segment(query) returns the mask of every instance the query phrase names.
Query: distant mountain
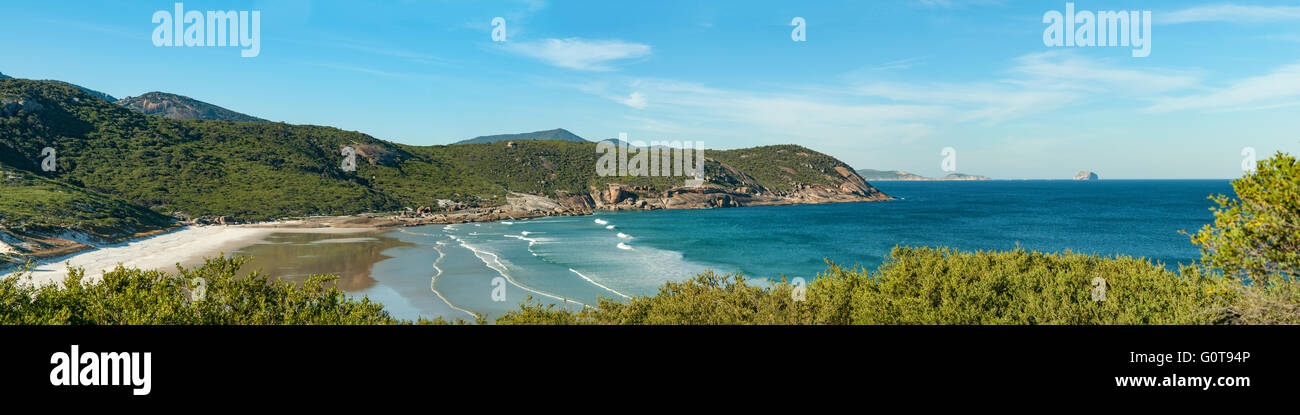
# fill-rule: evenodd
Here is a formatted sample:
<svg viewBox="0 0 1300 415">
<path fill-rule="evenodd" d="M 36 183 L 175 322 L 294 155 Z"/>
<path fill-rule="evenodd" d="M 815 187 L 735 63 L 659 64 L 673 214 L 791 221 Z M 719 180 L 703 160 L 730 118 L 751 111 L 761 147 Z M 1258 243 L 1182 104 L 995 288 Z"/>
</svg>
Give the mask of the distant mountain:
<svg viewBox="0 0 1300 415">
<path fill-rule="evenodd" d="M 926 177 L 903 171 L 888 171 L 869 169 L 860 169 L 856 172 L 867 180 L 926 180 Z"/>
<path fill-rule="evenodd" d="M 2 73 L 0 73 L 0 79 L 3 79 L 12 78 Z"/>
<path fill-rule="evenodd" d="M 869 169 L 860 169 L 856 172 L 866 180 L 885 181 L 955 181 L 978 180 L 992 180 L 989 177 L 959 173 L 952 173 L 940 178 L 931 178 L 903 171 L 888 171 Z"/>
<path fill-rule="evenodd" d="M 585 142 L 589 141 L 561 128 L 551 130 L 539 131 L 527 133 L 494 135 L 488 136 L 481 136 L 453 143 L 453 145 L 458 144 L 473 144 L 490 143 L 502 141 L 545 140 L 553 140 Z"/>
<path fill-rule="evenodd" d="M 261 122 L 266 120 L 233 111 L 214 105 L 187 97 L 174 94 L 159 92 L 150 92 L 136 97 L 128 97 L 114 102 L 117 104 L 140 113 L 152 115 L 157 115 L 173 119 L 198 119 L 243 122 Z"/>
<path fill-rule="evenodd" d="M 101 92 L 80 86 L 80 85 L 73 84 L 61 81 L 51 81 L 69 85 L 77 88 L 91 95 L 109 102 L 114 102 L 118 101 L 118 99 L 106 93 Z"/>
</svg>

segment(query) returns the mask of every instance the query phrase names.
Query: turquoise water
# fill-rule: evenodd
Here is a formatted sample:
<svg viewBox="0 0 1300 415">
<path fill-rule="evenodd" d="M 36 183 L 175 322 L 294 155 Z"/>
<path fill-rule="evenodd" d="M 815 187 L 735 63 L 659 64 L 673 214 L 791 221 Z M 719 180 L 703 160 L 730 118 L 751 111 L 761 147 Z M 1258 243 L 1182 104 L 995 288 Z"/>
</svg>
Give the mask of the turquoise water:
<svg viewBox="0 0 1300 415">
<path fill-rule="evenodd" d="M 382 235 L 409 243 L 382 251 L 387 258 L 374 264 L 370 275 L 377 283 L 356 292 L 382 302 L 399 318 L 431 317 L 470 318 L 470 312 L 494 316 L 515 308 L 526 297 L 572 310 L 596 303 L 598 297 L 618 299 L 633 295 L 653 295 L 664 281 L 686 279 L 707 269 L 738 273 L 760 280 L 782 276 L 812 278 L 826 267 L 825 260 L 875 269 L 894 245 L 947 246 L 963 250 L 1008 250 L 1018 246 L 1037 251 L 1142 256 L 1174 267 L 1179 263 L 1193 263 L 1200 253 L 1179 230 L 1195 231 L 1212 220 L 1206 195 L 1232 192 L 1227 180 L 1129 181 L 1102 181 L 877 182 L 872 184 L 901 200 L 886 202 L 638 212 L 601 212 L 587 217 L 561 217 L 476 224 L 438 225 L 393 230 Z M 504 284 L 505 301 L 492 297 L 493 289 Z"/>
</svg>

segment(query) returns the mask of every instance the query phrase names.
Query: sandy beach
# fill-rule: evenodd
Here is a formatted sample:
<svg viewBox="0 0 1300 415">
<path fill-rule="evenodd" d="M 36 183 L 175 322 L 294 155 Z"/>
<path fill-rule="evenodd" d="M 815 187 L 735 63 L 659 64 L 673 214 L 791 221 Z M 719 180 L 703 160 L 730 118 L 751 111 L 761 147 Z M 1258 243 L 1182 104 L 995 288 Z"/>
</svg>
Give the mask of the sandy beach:
<svg viewBox="0 0 1300 415">
<path fill-rule="evenodd" d="M 368 227 L 303 227 L 291 222 L 249 225 L 232 225 L 188 226 L 164 234 L 117 244 L 105 245 L 68 256 L 40 261 L 32 273 L 31 280 L 34 284 L 41 285 L 60 282 L 67 274 L 69 266 L 83 268 L 88 279 L 97 281 L 104 272 L 116 268 L 119 264 L 129 268 L 174 271 L 177 264 L 189 266 L 199 263 L 205 258 L 231 252 L 256 243 L 272 233 L 324 233 L 345 234 L 367 232 L 376 229 Z"/>
</svg>

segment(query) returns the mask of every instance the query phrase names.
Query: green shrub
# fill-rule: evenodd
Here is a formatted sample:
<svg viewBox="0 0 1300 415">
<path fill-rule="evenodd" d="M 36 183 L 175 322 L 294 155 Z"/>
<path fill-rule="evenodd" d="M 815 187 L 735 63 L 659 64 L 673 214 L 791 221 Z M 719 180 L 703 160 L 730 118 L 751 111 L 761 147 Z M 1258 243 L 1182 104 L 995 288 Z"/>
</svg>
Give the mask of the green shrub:
<svg viewBox="0 0 1300 415">
<path fill-rule="evenodd" d="M 1211 197 L 1219 206 L 1213 209 L 1215 219 L 1213 224 L 1206 225 L 1192 237 L 1192 242 L 1202 247 L 1202 261 L 1206 266 L 1219 269 L 1227 274 L 1251 279 L 1261 284 L 1274 277 L 1283 277 L 1277 282 L 1290 283 L 1300 276 L 1300 164 L 1295 157 L 1280 153 L 1259 162 L 1256 170 L 1232 182 L 1236 198 L 1220 195 Z"/>
<path fill-rule="evenodd" d="M 219 325 L 310 324 L 391 324 L 410 323 L 392 318 L 380 305 L 365 298 L 353 299 L 334 285 L 335 276 L 312 276 L 301 287 L 256 273 L 245 277 L 237 277 L 237 271 L 246 259 L 220 257 L 207 260 L 205 264 L 173 273 L 118 268 L 104 274 L 99 282 L 85 281 L 83 270 L 73 269 L 61 284 L 51 284 L 35 287 L 27 278 L 16 276 L 0 279 L 0 324 L 215 324 Z M 198 278 L 207 281 L 201 300 L 195 293 L 199 291 Z M 446 323 L 439 319 L 420 323 Z"/>
<path fill-rule="evenodd" d="M 1104 258 L 1073 253 L 1051 254 L 1023 251 L 961 253 L 946 249 L 900 247 L 893 250 L 874 278 L 859 278 L 850 295 L 851 321 L 856 324 L 1204 324 L 1214 322 L 1219 316 L 1213 310 L 1227 305 L 1233 298 L 1232 283 L 1225 279 L 1208 275 L 1188 266 L 1180 276 L 1145 260 L 1128 257 Z M 1106 287 L 1103 301 L 1092 300 L 1093 280 L 1098 277 L 1104 279 Z M 817 293 L 822 280 L 813 283 L 813 293 Z"/>
<path fill-rule="evenodd" d="M 620 302 L 602 298 L 597 307 L 575 312 L 534 302 L 522 304 L 519 311 L 511 312 L 497 318 L 496 324 L 645 324 L 668 325 L 794 324 L 807 323 L 808 309 L 807 304 L 794 301 L 791 294 L 792 286 L 783 283 L 768 287 L 759 287 L 749 284 L 739 275 L 720 275 L 708 271 L 690 280 L 664 283 L 656 296 L 639 296 Z"/>
<path fill-rule="evenodd" d="M 602 300 L 597 308 L 573 312 L 530 303 L 497 319 L 497 324 L 1204 324 L 1225 322 L 1225 313 L 1238 294 L 1232 281 L 1187 266 L 1181 276 L 1145 260 L 1127 257 L 1105 258 L 1071 253 L 1051 254 L 1024 251 L 960 253 L 947 249 L 896 247 L 876 273 L 833 266 L 807 286 L 806 301 L 794 301 L 793 286 L 783 282 L 765 288 L 747 284 L 743 277 L 734 275 L 719 276 L 709 272 L 687 281 L 666 283 L 655 296 L 641 296 L 622 302 Z M 1107 289 L 1103 301 L 1092 300 L 1093 278 L 1104 277 Z"/>
</svg>

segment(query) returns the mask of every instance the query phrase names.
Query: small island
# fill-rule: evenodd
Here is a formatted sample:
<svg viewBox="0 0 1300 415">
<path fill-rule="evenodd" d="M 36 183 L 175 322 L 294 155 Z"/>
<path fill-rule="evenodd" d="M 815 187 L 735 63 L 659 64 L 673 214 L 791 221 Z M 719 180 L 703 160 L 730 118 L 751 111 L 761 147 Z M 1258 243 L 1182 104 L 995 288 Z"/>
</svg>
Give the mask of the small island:
<svg viewBox="0 0 1300 415">
<path fill-rule="evenodd" d="M 1078 172 L 1074 177 L 1074 180 L 1100 180 L 1097 174 L 1091 171 L 1085 171 L 1087 170 Z"/>
<path fill-rule="evenodd" d="M 973 175 L 961 173 L 952 173 L 940 178 L 935 178 L 927 177 L 904 171 L 888 171 L 868 169 L 859 169 L 856 172 L 868 181 L 968 181 L 993 180 L 985 176 Z"/>
</svg>

